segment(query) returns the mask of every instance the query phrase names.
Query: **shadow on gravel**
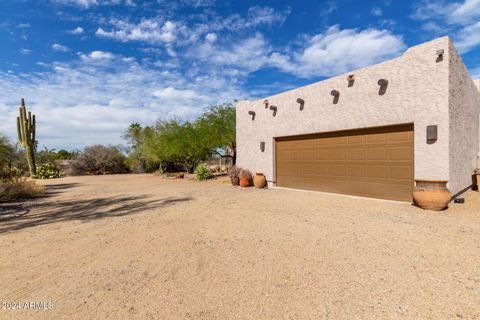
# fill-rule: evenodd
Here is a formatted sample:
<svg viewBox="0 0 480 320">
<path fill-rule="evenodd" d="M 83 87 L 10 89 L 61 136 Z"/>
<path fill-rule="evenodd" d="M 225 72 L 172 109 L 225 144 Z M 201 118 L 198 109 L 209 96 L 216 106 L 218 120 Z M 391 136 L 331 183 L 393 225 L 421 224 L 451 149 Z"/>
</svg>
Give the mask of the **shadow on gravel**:
<svg viewBox="0 0 480 320">
<path fill-rule="evenodd" d="M 36 203 L 31 206 L 30 211 L 22 206 L 18 206 L 16 213 L 14 207 L 8 207 L 11 219 L 0 221 L 0 233 L 23 229 L 37 226 L 72 220 L 78 220 L 86 222 L 104 218 L 116 217 L 130 215 L 143 212 L 147 210 L 163 208 L 174 204 L 194 200 L 190 197 L 176 198 L 172 197 L 156 200 L 145 200 L 146 196 L 126 196 L 124 197 L 100 198 L 85 200 L 63 201 L 44 203 Z M 0 213 L 4 206 L 0 206 Z"/>
<path fill-rule="evenodd" d="M 58 184 L 53 184 L 45 186 L 45 192 L 46 190 L 45 196 L 49 197 L 50 196 L 56 195 L 64 192 L 69 189 L 80 186 L 82 184 L 78 183 L 63 183 Z"/>
</svg>

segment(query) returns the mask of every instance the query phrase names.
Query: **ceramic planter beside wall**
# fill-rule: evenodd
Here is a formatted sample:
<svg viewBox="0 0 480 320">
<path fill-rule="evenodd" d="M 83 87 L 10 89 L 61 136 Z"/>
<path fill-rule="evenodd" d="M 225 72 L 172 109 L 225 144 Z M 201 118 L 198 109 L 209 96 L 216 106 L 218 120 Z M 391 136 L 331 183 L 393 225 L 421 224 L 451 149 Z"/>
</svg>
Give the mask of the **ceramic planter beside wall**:
<svg viewBox="0 0 480 320">
<path fill-rule="evenodd" d="M 267 183 L 265 175 L 262 173 L 256 173 L 253 179 L 253 183 L 256 188 L 265 188 Z"/>
<path fill-rule="evenodd" d="M 446 185 L 449 181 L 439 180 L 415 180 L 416 184 L 413 193 L 413 198 L 415 203 L 420 207 L 427 210 L 432 210 L 439 211 L 445 209 L 451 200 L 451 194 L 449 190 Z"/>
</svg>

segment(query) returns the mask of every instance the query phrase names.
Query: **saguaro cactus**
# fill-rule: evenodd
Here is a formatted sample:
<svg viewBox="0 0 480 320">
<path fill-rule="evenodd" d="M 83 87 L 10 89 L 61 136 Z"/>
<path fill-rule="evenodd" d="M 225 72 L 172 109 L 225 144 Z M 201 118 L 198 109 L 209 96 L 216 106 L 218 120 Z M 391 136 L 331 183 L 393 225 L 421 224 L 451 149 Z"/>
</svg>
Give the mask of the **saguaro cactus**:
<svg viewBox="0 0 480 320">
<path fill-rule="evenodd" d="M 35 156 L 35 145 L 36 123 L 35 116 L 29 111 L 27 115 L 24 99 L 22 97 L 21 102 L 21 106 L 19 109 L 19 115 L 17 118 L 17 130 L 19 143 L 25 148 L 26 152 L 26 156 L 29 168 L 30 173 L 33 177 L 36 173 Z"/>
</svg>

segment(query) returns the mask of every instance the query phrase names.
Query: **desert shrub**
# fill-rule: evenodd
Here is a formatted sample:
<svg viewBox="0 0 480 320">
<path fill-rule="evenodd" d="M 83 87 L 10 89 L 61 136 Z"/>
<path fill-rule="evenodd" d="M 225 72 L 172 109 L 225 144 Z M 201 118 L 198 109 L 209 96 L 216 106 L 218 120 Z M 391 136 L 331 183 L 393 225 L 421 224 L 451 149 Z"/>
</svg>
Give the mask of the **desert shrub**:
<svg viewBox="0 0 480 320">
<path fill-rule="evenodd" d="M 75 155 L 75 159 L 72 163 L 74 170 L 77 174 L 90 174 L 94 175 L 103 174 L 107 174 L 128 173 L 128 167 L 126 163 L 126 158 L 116 146 L 93 145 L 85 148 L 83 151 Z"/>
<path fill-rule="evenodd" d="M 239 185 L 239 175 L 242 168 L 239 167 L 234 165 L 228 171 L 228 172 L 232 185 L 237 186 L 235 185 Z"/>
<path fill-rule="evenodd" d="M 42 179 L 46 179 L 59 178 L 60 176 L 60 171 L 54 164 L 50 163 L 45 163 L 47 164 L 37 165 L 35 178 Z"/>
<path fill-rule="evenodd" d="M 197 180 L 202 181 L 214 178 L 215 177 L 213 173 L 211 172 L 206 164 L 202 163 L 203 164 L 200 164 L 196 167 L 195 172 Z"/>
<path fill-rule="evenodd" d="M 10 143 L 10 141 L 4 136 L 0 133 L 0 181 L 7 181 L 25 174 L 27 169 L 28 169 L 23 150 L 17 146 Z"/>
<path fill-rule="evenodd" d="M 43 186 L 38 185 L 32 180 L 27 180 L 24 178 L 15 178 L 4 182 L 0 182 L 0 202 L 4 202 L 11 201 L 27 199 L 36 197 L 44 194 L 45 191 Z"/>
<path fill-rule="evenodd" d="M 253 176 L 251 172 L 249 170 L 245 169 L 241 169 L 239 172 L 239 178 L 242 179 L 253 180 Z"/>
</svg>

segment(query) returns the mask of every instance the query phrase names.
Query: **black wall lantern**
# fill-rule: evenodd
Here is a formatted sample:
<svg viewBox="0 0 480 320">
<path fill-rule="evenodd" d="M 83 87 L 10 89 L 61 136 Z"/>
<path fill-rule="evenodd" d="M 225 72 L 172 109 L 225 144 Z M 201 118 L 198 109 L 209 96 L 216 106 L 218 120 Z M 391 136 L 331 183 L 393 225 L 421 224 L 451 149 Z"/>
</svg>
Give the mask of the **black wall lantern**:
<svg viewBox="0 0 480 320">
<path fill-rule="evenodd" d="M 384 95 L 388 86 L 389 81 L 385 79 L 381 79 L 376 83 L 380 86 L 379 91 L 379 95 Z"/>
<path fill-rule="evenodd" d="M 339 91 L 335 90 L 333 90 L 332 89 L 331 94 L 334 98 L 333 100 L 333 104 L 337 104 L 339 100 L 339 95 L 340 95 Z"/>
<path fill-rule="evenodd" d="M 438 126 L 436 125 L 430 125 L 426 127 L 426 134 L 427 144 L 433 144 L 437 141 L 438 137 Z"/>
<path fill-rule="evenodd" d="M 251 115 L 252 119 L 252 122 L 255 118 L 256 113 L 253 111 L 248 111 L 248 114 Z"/>
<path fill-rule="evenodd" d="M 261 152 L 264 152 L 265 150 L 265 143 L 266 142 L 262 141 L 260 143 L 260 148 Z"/>
<path fill-rule="evenodd" d="M 269 103 L 268 99 L 265 99 L 263 102 L 264 106 L 265 104 L 265 109 L 267 109 L 269 105 Z"/>
<path fill-rule="evenodd" d="M 277 107 L 275 106 L 270 106 L 269 109 L 273 111 L 273 116 L 276 116 L 277 112 Z"/>
<path fill-rule="evenodd" d="M 303 110 L 304 109 L 304 105 L 305 101 L 301 98 L 297 98 L 296 102 L 299 103 L 300 106 L 299 107 L 300 110 Z"/>
</svg>

